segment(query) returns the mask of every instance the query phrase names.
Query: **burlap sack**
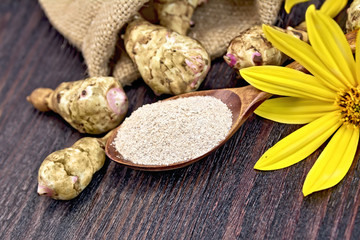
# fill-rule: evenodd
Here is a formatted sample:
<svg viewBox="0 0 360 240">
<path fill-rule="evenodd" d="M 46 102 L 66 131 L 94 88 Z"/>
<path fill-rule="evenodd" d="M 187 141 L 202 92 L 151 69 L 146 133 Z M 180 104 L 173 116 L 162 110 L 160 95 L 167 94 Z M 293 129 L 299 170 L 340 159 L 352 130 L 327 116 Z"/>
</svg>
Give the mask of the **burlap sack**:
<svg viewBox="0 0 360 240">
<path fill-rule="evenodd" d="M 152 4 L 145 0 L 49 0 L 39 0 L 41 5 L 53 26 L 83 53 L 84 58 L 88 67 L 88 72 L 90 76 L 105 76 L 112 75 L 118 79 L 123 85 L 129 85 L 140 76 L 135 66 L 125 52 L 118 50 L 122 40 L 119 33 L 121 29 L 142 6 Z M 195 25 L 190 31 L 188 35 L 200 41 L 213 59 L 225 53 L 227 47 L 230 41 L 242 31 L 256 24 L 263 23 L 270 24 L 274 22 L 282 2 L 282 0 L 210 0 L 196 9 L 193 18 Z M 112 65 L 111 61 L 116 61 Z"/>
</svg>

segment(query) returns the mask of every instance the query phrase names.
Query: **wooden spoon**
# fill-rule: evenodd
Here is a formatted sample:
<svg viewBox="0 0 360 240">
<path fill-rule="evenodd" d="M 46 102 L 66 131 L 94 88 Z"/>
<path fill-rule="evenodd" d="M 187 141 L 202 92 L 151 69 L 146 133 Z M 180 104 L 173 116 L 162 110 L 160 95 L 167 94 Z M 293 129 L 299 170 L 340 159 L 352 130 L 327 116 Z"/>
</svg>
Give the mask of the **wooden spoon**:
<svg viewBox="0 0 360 240">
<path fill-rule="evenodd" d="M 271 96 L 270 94 L 261 91 L 249 85 L 244 87 L 201 91 L 193 92 L 180 95 L 169 98 L 163 101 L 194 96 L 211 96 L 219 99 L 226 104 L 232 113 L 232 125 L 227 137 L 215 147 L 208 152 L 194 159 L 175 163 L 170 165 L 142 165 L 133 163 L 124 159 L 116 149 L 113 143 L 117 133 L 121 125 L 112 132 L 107 140 L 105 150 L 108 157 L 117 162 L 131 168 L 149 171 L 162 171 L 180 168 L 193 163 L 207 156 L 225 143 L 239 128 L 252 113 L 256 107 L 260 105 L 265 100 Z"/>
<path fill-rule="evenodd" d="M 158 165 L 145 165 L 135 164 L 122 158 L 122 156 L 118 153 L 113 144 L 114 138 L 116 137 L 117 131 L 121 126 L 121 125 L 110 133 L 106 143 L 106 148 L 105 148 L 107 156 L 111 159 L 126 166 L 136 169 L 151 171 L 162 171 L 180 168 L 193 163 L 207 156 L 225 143 L 239 128 L 251 114 L 255 108 L 261 104 L 261 103 L 272 95 L 258 90 L 251 86 L 246 86 L 247 87 L 211 90 L 203 91 L 193 92 L 172 97 L 166 100 L 195 96 L 212 96 L 217 98 L 224 102 L 232 112 L 232 126 L 226 138 L 215 147 L 205 154 L 193 159 L 164 166 Z M 355 46 L 357 31 L 356 30 L 345 35 L 353 52 L 355 51 Z M 303 66 L 296 62 L 294 62 L 286 66 L 306 73 L 309 73 Z"/>
</svg>

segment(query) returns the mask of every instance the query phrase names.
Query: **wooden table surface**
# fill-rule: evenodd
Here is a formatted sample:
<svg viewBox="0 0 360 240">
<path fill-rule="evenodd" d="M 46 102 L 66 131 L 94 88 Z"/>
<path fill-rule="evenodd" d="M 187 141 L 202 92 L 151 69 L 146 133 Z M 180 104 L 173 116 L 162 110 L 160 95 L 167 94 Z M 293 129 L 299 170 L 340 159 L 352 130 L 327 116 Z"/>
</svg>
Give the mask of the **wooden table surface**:
<svg viewBox="0 0 360 240">
<path fill-rule="evenodd" d="M 321 151 L 317 151 L 304 161 L 286 169 L 270 172 L 254 171 L 253 166 L 263 152 L 285 136 L 297 129 L 300 125 L 286 125 L 272 122 L 253 115 L 225 145 L 205 159 L 182 169 L 156 173 L 133 170 L 106 159 L 105 165 L 94 177 L 92 181 L 80 196 L 70 201 L 58 201 L 37 195 L 37 171 L 43 159 L 52 152 L 70 146 L 83 135 L 74 130 L 56 114 L 38 112 L 24 99 L 37 87 L 55 87 L 62 82 L 86 78 L 86 66 L 80 52 L 73 47 L 53 28 L 35 0 L 2 0 L 0 4 L 0 239 L 194 239 L 360 239 L 360 183 L 360 165 L 357 158 L 342 182 L 331 189 L 303 197 L 301 190 L 306 175 Z M 214 60 L 210 73 L 200 89 L 235 87 L 244 84 L 222 59 Z M 129 113 L 145 103 L 151 103 L 158 99 L 140 79 L 131 87 L 125 88 L 130 102 Z"/>
</svg>

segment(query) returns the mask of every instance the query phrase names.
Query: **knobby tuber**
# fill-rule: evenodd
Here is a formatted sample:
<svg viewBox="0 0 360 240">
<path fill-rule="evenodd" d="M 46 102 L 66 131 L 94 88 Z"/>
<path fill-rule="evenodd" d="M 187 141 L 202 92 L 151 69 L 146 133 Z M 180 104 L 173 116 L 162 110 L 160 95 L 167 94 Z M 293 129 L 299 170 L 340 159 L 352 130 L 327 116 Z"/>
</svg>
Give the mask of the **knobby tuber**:
<svg viewBox="0 0 360 240">
<path fill-rule="evenodd" d="M 88 137 L 83 138 L 77 141 L 73 146 L 54 152 L 45 158 L 39 169 L 38 176 L 38 194 L 60 200 L 68 200 L 74 198 L 80 194 L 80 193 L 90 182 L 94 173 L 102 168 L 105 161 L 105 153 L 104 149 L 106 140 L 109 135 L 108 133 L 105 137 L 100 139 Z"/>
<path fill-rule="evenodd" d="M 346 28 L 347 32 L 350 32 L 354 30 L 359 29 L 360 25 L 360 0 L 354 0 L 351 4 L 349 8 L 347 9 L 348 19 L 347 17 Z"/>
<path fill-rule="evenodd" d="M 262 30 L 262 26 L 258 25 L 243 32 L 238 36 L 231 41 L 224 59 L 229 66 L 237 70 L 239 70 L 246 67 L 262 65 L 282 65 L 288 58 L 287 56 L 277 49 L 266 39 L 265 35 Z M 291 28 L 285 29 L 277 28 L 277 29 L 292 35 L 304 41 L 308 41 L 307 33 L 304 31 L 298 30 Z"/>
<path fill-rule="evenodd" d="M 142 19 L 137 18 L 129 24 L 124 35 L 125 47 L 127 52 L 134 63 L 136 64 L 141 75 L 146 84 L 158 95 L 165 94 L 171 94 L 176 95 L 197 90 L 210 68 L 211 61 L 209 55 L 199 42 L 193 39 L 163 27 L 154 25 Z"/>
<path fill-rule="evenodd" d="M 52 110 L 62 116 L 69 124 L 82 133 L 98 134 L 106 132 L 118 126 L 125 116 L 128 108 L 128 101 L 125 93 L 122 87 L 118 81 L 111 77 L 94 77 L 83 80 L 71 82 L 65 82 L 61 84 L 54 90 L 46 88 L 39 88 L 33 91 L 26 99 L 37 109 L 41 111 L 47 111 Z"/>
<path fill-rule="evenodd" d="M 191 19 L 194 11 L 196 7 L 200 4 L 204 2 L 204 0 L 154 0 L 154 6 L 158 16 L 161 25 L 165 27 L 175 31 L 185 36 L 187 32 L 192 23 Z"/>
</svg>

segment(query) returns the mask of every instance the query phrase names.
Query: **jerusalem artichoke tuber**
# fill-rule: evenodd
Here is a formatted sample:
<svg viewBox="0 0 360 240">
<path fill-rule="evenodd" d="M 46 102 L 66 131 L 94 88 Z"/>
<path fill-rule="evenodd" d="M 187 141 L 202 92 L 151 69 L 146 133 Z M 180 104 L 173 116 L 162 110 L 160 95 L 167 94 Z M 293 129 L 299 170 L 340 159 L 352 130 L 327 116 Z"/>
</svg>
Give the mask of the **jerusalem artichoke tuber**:
<svg viewBox="0 0 360 240">
<path fill-rule="evenodd" d="M 196 90 L 200 85 L 210 68 L 211 61 L 209 55 L 199 42 L 191 38 L 179 34 L 175 32 L 160 26 L 153 25 L 141 19 L 136 19 L 129 24 L 126 30 L 124 38 L 126 50 L 130 57 L 137 66 L 140 73 L 145 82 L 148 84 L 157 95 L 166 94 L 172 94 L 176 95 Z"/>
<path fill-rule="evenodd" d="M 118 81 L 111 77 L 94 77 L 83 80 L 72 82 L 65 82 L 61 84 L 54 90 L 46 88 L 40 88 L 33 91 L 27 99 L 36 108 L 41 111 L 47 111 L 52 110 L 62 116 L 69 124 L 82 133 L 98 134 L 106 132 L 116 127 L 122 121 L 126 114 L 128 107 L 128 103 L 127 98 L 121 86 Z"/>
<path fill-rule="evenodd" d="M 105 161 L 105 153 L 104 148 L 106 140 L 109 134 L 101 139 L 86 137 L 79 140 L 72 146 L 52 153 L 43 161 L 39 169 L 38 176 L 38 194 L 50 197 L 54 199 L 63 200 L 68 200 L 74 198 L 80 194 L 80 193 L 90 182 L 94 173 L 100 169 L 101 169 Z"/>
<path fill-rule="evenodd" d="M 347 17 L 346 28 L 347 32 L 353 31 L 354 30 L 359 29 L 360 25 L 360 0 L 354 0 L 351 4 L 349 8 L 347 9 L 348 19 Z"/>
<path fill-rule="evenodd" d="M 191 24 L 191 19 L 195 8 L 204 1 L 198 0 L 154 0 L 154 6 L 158 15 L 159 20 L 161 25 L 177 32 L 185 36 Z"/>
<path fill-rule="evenodd" d="M 238 36 L 231 41 L 224 59 L 229 66 L 233 68 L 238 70 L 246 67 L 262 65 L 280 65 L 284 63 L 288 58 L 287 56 L 273 46 L 266 38 L 261 26 L 257 25 L 243 32 Z M 308 41 L 307 33 L 303 31 L 293 29 L 293 28 L 284 29 L 276 28 L 282 31 L 292 35 L 304 41 Z"/>
</svg>

